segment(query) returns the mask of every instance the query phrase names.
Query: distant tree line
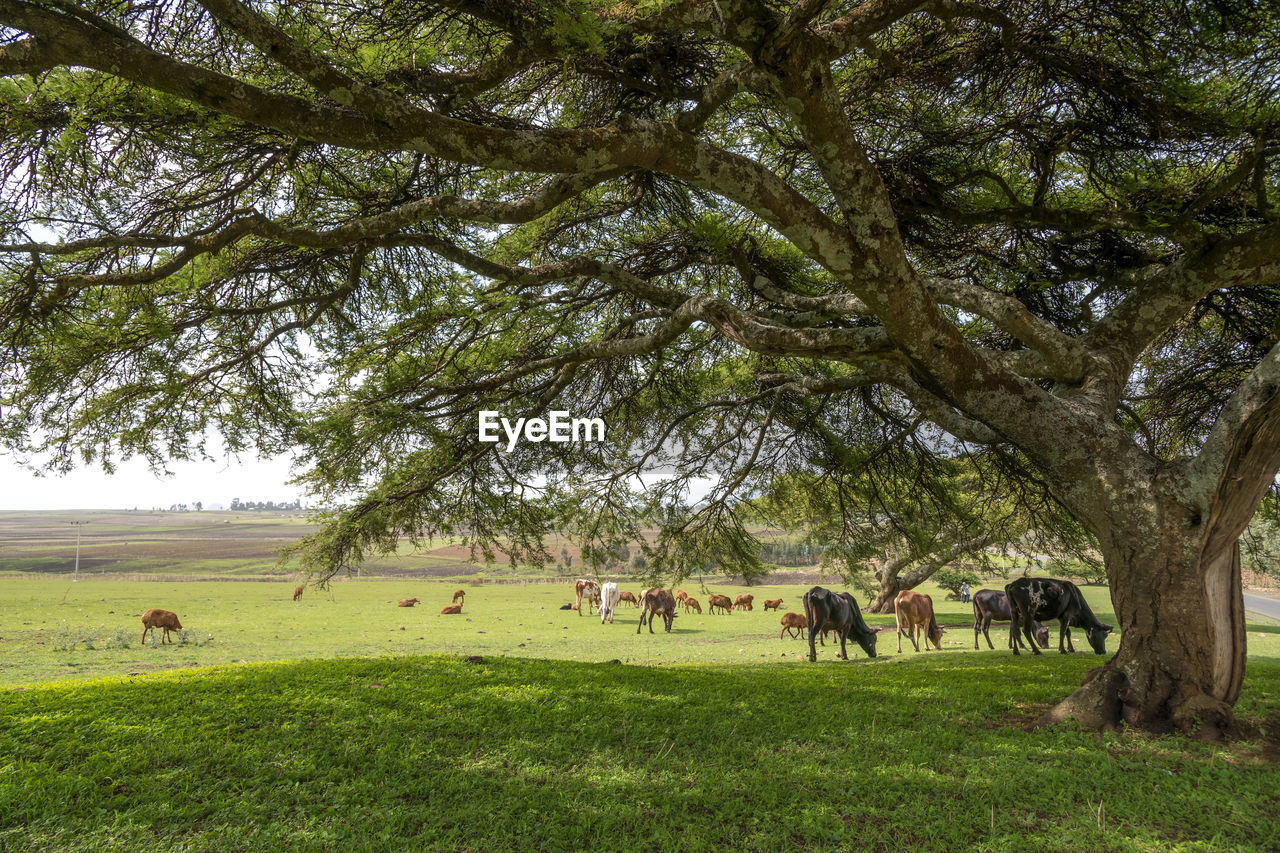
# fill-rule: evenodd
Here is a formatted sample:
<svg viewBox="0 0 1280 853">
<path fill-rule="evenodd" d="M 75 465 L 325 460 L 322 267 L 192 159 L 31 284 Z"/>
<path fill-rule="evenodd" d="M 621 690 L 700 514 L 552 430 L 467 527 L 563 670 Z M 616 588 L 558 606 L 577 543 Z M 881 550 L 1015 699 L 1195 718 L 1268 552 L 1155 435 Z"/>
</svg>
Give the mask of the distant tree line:
<svg viewBox="0 0 1280 853">
<path fill-rule="evenodd" d="M 296 499 L 288 502 L 262 501 L 242 501 L 238 498 L 233 498 L 230 505 L 232 511 L 242 510 L 267 511 L 279 510 L 283 511 L 292 510 L 299 510 L 303 508 L 300 500 Z"/>
</svg>

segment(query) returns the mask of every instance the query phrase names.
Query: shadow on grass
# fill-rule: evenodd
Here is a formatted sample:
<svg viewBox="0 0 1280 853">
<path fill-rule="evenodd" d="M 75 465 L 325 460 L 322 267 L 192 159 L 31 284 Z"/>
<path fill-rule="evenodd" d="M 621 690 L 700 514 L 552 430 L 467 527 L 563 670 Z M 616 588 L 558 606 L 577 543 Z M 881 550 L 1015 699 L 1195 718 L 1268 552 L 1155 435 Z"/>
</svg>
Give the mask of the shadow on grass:
<svg viewBox="0 0 1280 853">
<path fill-rule="evenodd" d="M 543 850 L 624 849 L 655 845 L 691 850 L 860 849 L 1006 849 L 1032 842 L 1050 849 L 1115 849 L 1185 842 L 1262 849 L 1280 832 L 1269 793 L 1280 777 L 1244 744 L 1227 753 L 1190 740 L 1087 735 L 1066 727 L 1033 733 L 993 724 L 1064 695 L 1097 660 L 1091 655 L 1023 659 L 946 652 L 889 663 L 862 659 L 825 666 L 788 663 L 664 668 L 503 658 L 410 657 L 259 665 L 0 692 L 0 752 L 11 764 L 0 772 L 0 849 L 155 848 L 245 849 L 249 846 L 353 849 Z M 1250 689 L 1276 697 L 1280 664 L 1251 665 Z"/>
</svg>

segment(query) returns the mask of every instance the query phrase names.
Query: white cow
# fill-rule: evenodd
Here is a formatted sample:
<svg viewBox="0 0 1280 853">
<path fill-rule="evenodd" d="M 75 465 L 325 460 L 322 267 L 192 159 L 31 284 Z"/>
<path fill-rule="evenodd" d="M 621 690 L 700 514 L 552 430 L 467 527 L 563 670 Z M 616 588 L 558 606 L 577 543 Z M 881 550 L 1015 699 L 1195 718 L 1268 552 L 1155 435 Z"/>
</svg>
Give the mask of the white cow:
<svg viewBox="0 0 1280 853">
<path fill-rule="evenodd" d="M 605 582 L 601 590 L 601 596 L 600 613 L 602 624 L 604 623 L 607 617 L 608 622 L 612 624 L 615 609 L 620 599 L 620 592 L 615 582 Z"/>
</svg>

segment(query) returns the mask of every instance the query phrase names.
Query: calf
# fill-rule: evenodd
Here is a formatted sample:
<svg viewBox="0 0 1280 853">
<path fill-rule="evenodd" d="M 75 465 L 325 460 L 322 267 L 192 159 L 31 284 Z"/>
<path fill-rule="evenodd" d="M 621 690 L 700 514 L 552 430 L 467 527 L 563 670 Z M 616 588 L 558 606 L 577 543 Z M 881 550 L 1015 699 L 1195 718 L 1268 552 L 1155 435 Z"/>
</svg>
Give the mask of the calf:
<svg viewBox="0 0 1280 853">
<path fill-rule="evenodd" d="M 820 587 L 813 587 L 803 598 L 806 620 L 810 626 L 826 626 L 830 624 L 840 636 L 841 646 L 840 658 L 847 660 L 846 641 L 851 634 L 870 658 L 876 657 L 876 632 L 867 626 L 856 601 L 847 591 L 837 594 Z M 812 628 L 809 632 L 810 662 L 816 662 L 815 632 Z"/>
<path fill-rule="evenodd" d="M 992 621 L 1011 621 L 1012 617 L 1008 596 L 1002 590 L 983 589 L 973 595 L 972 600 L 975 620 L 974 624 L 975 650 L 979 649 L 979 631 L 984 636 L 990 649 L 994 649 L 989 634 L 989 628 Z M 1033 633 L 1041 648 L 1048 648 L 1049 630 L 1033 619 Z M 1010 642 L 1022 642 L 1016 635 L 1010 638 Z"/>
<path fill-rule="evenodd" d="M 141 621 L 144 626 L 144 630 L 142 634 L 142 643 L 145 644 L 148 631 L 152 632 L 154 638 L 154 628 L 161 628 L 163 631 L 161 643 L 168 642 L 173 642 L 169 637 L 170 631 L 182 630 L 182 626 L 175 612 L 160 609 L 150 609 L 141 616 Z"/>
<path fill-rule="evenodd" d="M 798 614 L 793 612 L 789 612 L 782 615 L 780 623 L 783 626 L 779 636 L 781 640 L 784 633 L 788 633 L 792 638 L 803 637 L 808 625 L 806 617 L 802 614 Z"/>
<path fill-rule="evenodd" d="M 750 611 L 753 609 L 752 605 L 754 596 L 750 594 L 740 594 L 734 599 L 733 608 Z"/>
<path fill-rule="evenodd" d="M 937 650 L 941 650 L 941 639 L 943 631 L 937 624 L 930 596 L 910 590 L 901 590 L 895 599 L 895 610 L 897 630 L 898 653 L 902 653 L 901 640 L 904 633 L 909 637 L 917 653 L 921 650 L 917 639 L 922 630 L 926 633 L 925 650 L 931 641 Z"/>
<path fill-rule="evenodd" d="M 441 611 L 441 615 L 457 615 L 461 613 L 463 604 L 446 605 Z"/>
<path fill-rule="evenodd" d="M 299 600 L 302 595 L 304 591 L 304 585 L 297 585 L 294 590 L 293 595 L 293 602 Z"/>
<path fill-rule="evenodd" d="M 779 610 L 781 603 L 783 603 L 783 599 L 770 600 L 765 600 L 763 603 L 763 610 L 767 611 L 770 609 Z"/>
<path fill-rule="evenodd" d="M 1113 628 L 1098 621 L 1074 583 L 1064 580 L 1023 577 L 1005 586 L 1012 613 L 1011 641 L 1013 654 L 1020 654 L 1016 641 L 1020 629 L 1025 634 L 1028 645 L 1037 656 L 1041 653 L 1032 636 L 1032 624 L 1034 620 L 1058 619 L 1060 626 L 1059 649 L 1061 653 L 1074 650 L 1070 640 L 1070 627 L 1079 627 L 1083 629 L 1089 642 L 1096 654 L 1105 654 L 1105 640 Z"/>
<path fill-rule="evenodd" d="M 399 600 L 397 604 L 398 607 L 412 607 L 419 603 L 419 598 L 413 598 L 411 599 L 403 600 Z"/>
<path fill-rule="evenodd" d="M 687 598 L 687 594 L 684 590 L 680 589 L 674 593 L 674 598 L 678 601 L 683 602 Z"/>
<path fill-rule="evenodd" d="M 687 595 L 683 602 L 686 613 L 690 610 L 692 610 L 701 616 L 702 610 L 700 603 L 697 599 Z"/>
<path fill-rule="evenodd" d="M 675 598 L 669 590 L 658 588 L 643 591 L 640 599 L 641 611 L 640 625 L 636 628 L 638 634 L 645 623 L 645 616 L 647 611 L 650 633 L 654 633 L 652 625 L 655 616 L 661 615 L 664 620 L 666 632 L 670 632 L 675 615 Z"/>
<path fill-rule="evenodd" d="M 619 601 L 622 602 L 628 603 L 633 606 L 638 606 L 638 603 L 633 593 L 626 591 L 621 591 L 619 594 Z"/>
<path fill-rule="evenodd" d="M 465 590 L 459 589 L 453 593 L 451 603 L 457 604 L 460 601 L 465 601 Z"/>
<path fill-rule="evenodd" d="M 601 591 L 601 605 L 599 610 L 602 624 L 607 620 L 611 625 L 613 621 L 614 612 L 620 598 L 620 593 L 615 582 L 610 581 L 604 584 Z"/>
<path fill-rule="evenodd" d="M 726 614 L 731 614 L 733 606 L 733 601 L 726 596 L 717 594 L 708 594 L 708 607 L 710 613 L 715 613 L 718 608 Z"/>
</svg>

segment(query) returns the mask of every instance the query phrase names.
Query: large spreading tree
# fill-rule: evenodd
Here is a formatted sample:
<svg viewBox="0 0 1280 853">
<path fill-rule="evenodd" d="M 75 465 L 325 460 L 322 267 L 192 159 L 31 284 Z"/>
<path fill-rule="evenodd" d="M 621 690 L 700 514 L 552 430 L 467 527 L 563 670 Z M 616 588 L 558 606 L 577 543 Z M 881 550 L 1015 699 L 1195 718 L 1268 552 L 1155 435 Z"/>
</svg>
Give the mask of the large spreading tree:
<svg viewBox="0 0 1280 853">
<path fill-rule="evenodd" d="M 685 571 L 750 554 L 733 502 L 782 471 L 858 474 L 927 489 L 933 458 L 982 457 L 1021 504 L 1062 507 L 1098 541 L 1122 633 L 1115 658 L 1057 709 L 1100 725 L 1117 708 L 1135 725 L 1229 724 L 1245 666 L 1238 538 L 1280 469 L 1280 224 L 1276 217 L 1280 43 L 1274 6 L 1237 1 L 643 0 L 388 0 L 382 3 L 0 0 L 0 155 L 5 175 L 0 213 L 0 431 L 11 450 L 46 452 L 53 467 L 140 454 L 154 461 L 198 452 L 219 431 L 233 449 L 300 447 L 312 490 L 342 506 L 303 554 L 321 578 L 400 536 L 462 530 L 482 547 L 538 551 L 540 531 L 571 522 L 606 547 L 658 518 L 663 532 L 647 546 L 654 569 Z M 609 424 L 605 443 L 496 445 L 478 440 L 478 410 L 528 417 L 561 410 Z M 678 488 L 693 477 L 718 484 L 702 504 L 682 508 Z"/>
</svg>

